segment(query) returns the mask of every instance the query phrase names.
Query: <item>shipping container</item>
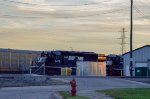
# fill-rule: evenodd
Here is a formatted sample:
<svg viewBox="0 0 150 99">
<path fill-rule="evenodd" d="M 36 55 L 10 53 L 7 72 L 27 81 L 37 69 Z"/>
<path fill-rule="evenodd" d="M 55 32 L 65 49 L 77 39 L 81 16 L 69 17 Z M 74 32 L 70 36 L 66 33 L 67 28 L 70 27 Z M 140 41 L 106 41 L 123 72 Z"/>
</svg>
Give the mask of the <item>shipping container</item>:
<svg viewBox="0 0 150 99">
<path fill-rule="evenodd" d="M 38 51 L 21 50 L 10 49 L 0 49 L 0 73 L 27 73 L 29 71 L 29 67 L 33 62 L 36 58 L 36 57 L 40 55 L 40 52 Z"/>
</svg>

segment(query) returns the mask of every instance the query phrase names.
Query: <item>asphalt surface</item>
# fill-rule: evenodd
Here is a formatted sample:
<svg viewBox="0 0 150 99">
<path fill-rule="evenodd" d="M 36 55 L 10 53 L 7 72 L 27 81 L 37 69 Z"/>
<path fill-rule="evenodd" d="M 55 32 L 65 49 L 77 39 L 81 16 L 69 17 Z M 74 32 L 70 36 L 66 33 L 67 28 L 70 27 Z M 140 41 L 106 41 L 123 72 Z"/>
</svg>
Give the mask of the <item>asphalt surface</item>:
<svg viewBox="0 0 150 99">
<path fill-rule="evenodd" d="M 119 78 L 102 77 L 96 77 L 90 78 L 86 77 L 88 78 L 75 78 L 77 82 L 77 89 L 80 90 L 101 90 L 105 89 L 120 88 L 145 88 L 149 87 L 150 89 L 150 84 L 142 83 L 143 82 L 138 82 L 130 80 Z M 54 78 L 57 79 L 66 81 L 70 81 L 73 79 L 71 78 Z"/>
<path fill-rule="evenodd" d="M 0 91 L 0 99 L 53 99 L 52 94 L 57 91 L 64 90 L 66 90 L 66 86 L 32 86 L 28 87 L 14 87 L 10 88 L 12 87 L 6 88 L 1 88 Z"/>
<path fill-rule="evenodd" d="M 150 84 L 150 78 L 125 78 L 125 79 L 138 82 L 142 82 L 145 83 Z"/>
<path fill-rule="evenodd" d="M 76 78 L 77 82 L 77 91 L 79 95 L 86 95 L 86 92 L 90 97 L 90 91 L 99 90 L 107 89 L 118 88 L 150 88 L 150 84 L 140 83 L 142 82 L 137 82 L 129 80 L 127 80 L 116 78 L 110 78 L 106 77 L 106 78 L 103 77 L 99 78 L 95 77 L 93 78 Z M 70 85 L 61 85 L 57 86 L 39 86 L 21 87 L 14 87 L 0 88 L 0 99 L 53 99 L 52 94 L 57 91 L 70 91 L 71 89 Z M 58 77 L 54 79 L 57 79 L 62 80 L 68 82 L 72 80 L 72 76 L 71 78 L 58 78 Z M 94 93 L 91 93 L 91 97 L 93 94 Z"/>
</svg>

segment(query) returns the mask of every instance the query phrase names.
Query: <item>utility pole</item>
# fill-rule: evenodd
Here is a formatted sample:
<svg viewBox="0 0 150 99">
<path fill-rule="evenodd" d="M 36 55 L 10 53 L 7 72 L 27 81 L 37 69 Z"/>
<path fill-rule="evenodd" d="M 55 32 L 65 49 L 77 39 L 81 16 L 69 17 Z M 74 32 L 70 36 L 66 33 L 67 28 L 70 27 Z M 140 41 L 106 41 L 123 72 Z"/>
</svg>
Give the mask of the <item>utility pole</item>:
<svg viewBox="0 0 150 99">
<path fill-rule="evenodd" d="M 125 51 L 125 45 L 126 43 L 125 38 L 126 40 L 125 32 L 128 32 L 124 30 L 126 29 L 124 28 L 123 27 L 121 32 L 120 30 L 121 34 L 121 37 L 118 39 L 121 39 L 121 44 L 120 42 L 121 48 L 121 54 L 123 55 Z"/>
<path fill-rule="evenodd" d="M 9 65 L 10 71 L 12 68 L 12 51 L 13 50 L 9 49 L 9 63 L 10 67 Z"/>
<path fill-rule="evenodd" d="M 130 18 L 131 18 L 130 21 L 130 75 L 132 78 L 133 74 L 133 52 L 132 54 L 133 48 L 132 49 L 133 44 L 132 46 L 133 42 L 133 0 L 131 0 L 131 5 Z"/>
</svg>

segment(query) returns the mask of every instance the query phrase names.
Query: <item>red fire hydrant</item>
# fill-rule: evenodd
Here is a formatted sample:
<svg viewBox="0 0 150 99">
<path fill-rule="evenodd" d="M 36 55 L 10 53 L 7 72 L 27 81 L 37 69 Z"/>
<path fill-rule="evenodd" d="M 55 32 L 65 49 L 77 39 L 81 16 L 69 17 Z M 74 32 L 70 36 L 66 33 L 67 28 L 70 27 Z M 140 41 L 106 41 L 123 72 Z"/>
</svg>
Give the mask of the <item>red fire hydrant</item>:
<svg viewBox="0 0 150 99">
<path fill-rule="evenodd" d="M 70 83 L 72 88 L 71 92 L 72 96 L 76 96 L 76 81 L 73 77 L 73 79 Z"/>
</svg>

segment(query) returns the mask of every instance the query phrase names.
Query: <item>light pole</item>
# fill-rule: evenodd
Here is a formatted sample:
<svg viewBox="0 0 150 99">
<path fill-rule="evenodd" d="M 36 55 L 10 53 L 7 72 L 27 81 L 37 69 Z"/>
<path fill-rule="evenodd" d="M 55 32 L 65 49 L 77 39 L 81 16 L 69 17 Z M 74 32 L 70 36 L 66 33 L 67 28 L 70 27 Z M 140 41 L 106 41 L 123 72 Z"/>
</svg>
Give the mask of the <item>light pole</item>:
<svg viewBox="0 0 150 99">
<path fill-rule="evenodd" d="M 131 18 L 130 21 L 130 72 L 131 78 L 133 75 L 133 52 L 132 54 L 133 48 L 132 49 L 133 39 L 133 0 L 131 0 L 131 5 L 130 18 Z"/>
</svg>

